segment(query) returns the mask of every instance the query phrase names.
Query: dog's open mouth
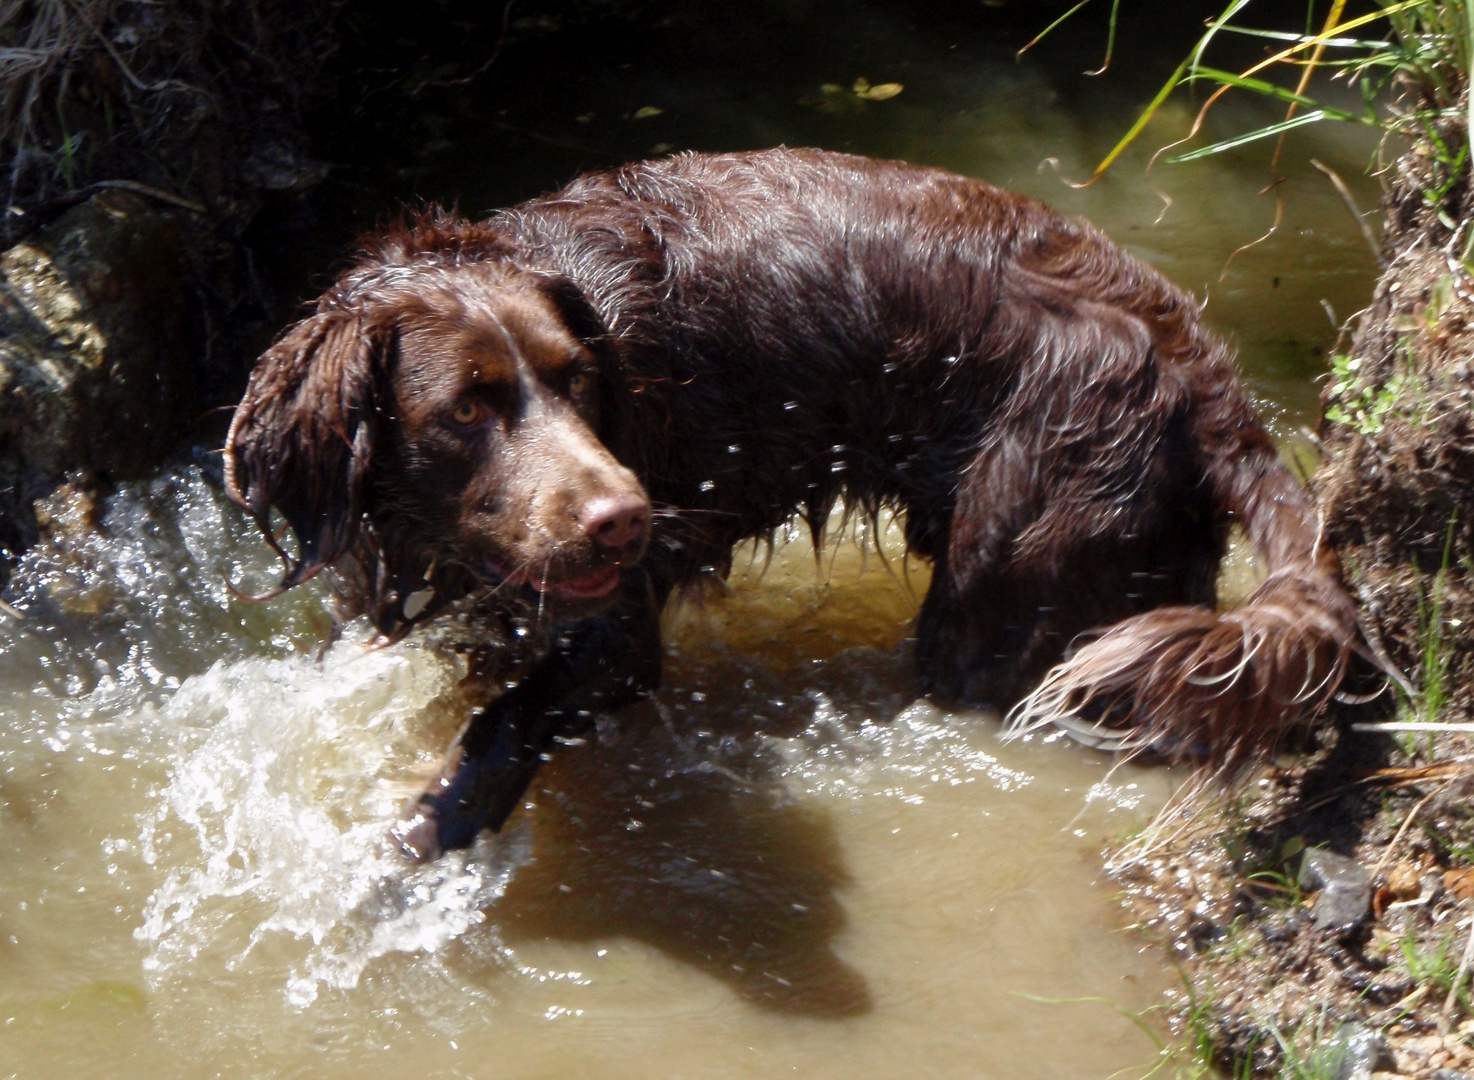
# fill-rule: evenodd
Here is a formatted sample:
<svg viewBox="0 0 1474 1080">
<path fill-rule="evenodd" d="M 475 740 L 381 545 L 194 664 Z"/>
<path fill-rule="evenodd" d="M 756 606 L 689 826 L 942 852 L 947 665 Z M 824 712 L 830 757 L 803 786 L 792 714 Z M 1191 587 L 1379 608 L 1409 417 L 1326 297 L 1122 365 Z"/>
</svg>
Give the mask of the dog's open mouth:
<svg viewBox="0 0 1474 1080">
<path fill-rule="evenodd" d="M 549 580 L 527 571 L 506 572 L 496 562 L 488 562 L 488 568 L 502 584 L 516 587 L 527 586 L 539 592 L 574 601 L 599 599 L 611 594 L 620 582 L 620 568 L 617 563 L 579 577 L 557 581 Z"/>
<path fill-rule="evenodd" d="M 618 565 L 614 565 L 581 577 L 559 582 L 530 582 L 540 591 L 550 593 L 569 600 L 584 600 L 601 598 L 608 595 L 618 586 L 620 578 L 620 570 Z"/>
</svg>

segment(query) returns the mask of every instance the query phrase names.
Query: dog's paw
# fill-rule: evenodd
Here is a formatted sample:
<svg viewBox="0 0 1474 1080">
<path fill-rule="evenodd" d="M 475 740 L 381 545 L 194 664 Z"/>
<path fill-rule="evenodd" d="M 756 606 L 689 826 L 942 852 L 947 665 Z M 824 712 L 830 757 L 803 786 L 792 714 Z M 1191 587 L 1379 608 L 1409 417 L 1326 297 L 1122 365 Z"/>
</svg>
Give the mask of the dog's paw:
<svg viewBox="0 0 1474 1080">
<path fill-rule="evenodd" d="M 407 804 L 400 821 L 390 830 L 389 839 L 411 861 L 422 864 L 434 861 L 443 854 L 438 819 L 433 805 L 422 796 Z"/>
</svg>

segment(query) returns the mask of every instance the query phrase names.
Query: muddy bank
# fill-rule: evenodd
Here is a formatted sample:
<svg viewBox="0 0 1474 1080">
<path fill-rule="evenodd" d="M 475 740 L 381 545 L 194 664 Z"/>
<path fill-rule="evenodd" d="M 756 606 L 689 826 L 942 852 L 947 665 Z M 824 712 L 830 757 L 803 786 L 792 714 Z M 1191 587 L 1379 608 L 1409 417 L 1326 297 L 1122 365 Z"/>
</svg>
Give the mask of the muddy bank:
<svg viewBox="0 0 1474 1080">
<path fill-rule="evenodd" d="M 1174 1002 L 1177 1027 L 1194 1052 L 1238 1076 L 1398 1076 L 1452 1080 L 1474 1075 L 1474 1013 L 1469 982 L 1474 906 L 1474 746 L 1468 734 L 1436 725 L 1474 721 L 1474 326 L 1468 173 L 1425 147 L 1411 150 L 1391 168 L 1384 208 L 1384 268 L 1369 306 L 1336 351 L 1323 393 L 1322 466 L 1313 481 L 1328 543 L 1335 544 L 1363 612 L 1369 640 L 1397 675 L 1372 699 L 1340 705 L 1315 752 L 1174 833 L 1164 829 L 1116 853 L 1115 871 L 1144 930 L 1180 960 L 1183 985 Z M 1440 132 L 1446 146 L 1464 143 L 1463 129 Z"/>
</svg>

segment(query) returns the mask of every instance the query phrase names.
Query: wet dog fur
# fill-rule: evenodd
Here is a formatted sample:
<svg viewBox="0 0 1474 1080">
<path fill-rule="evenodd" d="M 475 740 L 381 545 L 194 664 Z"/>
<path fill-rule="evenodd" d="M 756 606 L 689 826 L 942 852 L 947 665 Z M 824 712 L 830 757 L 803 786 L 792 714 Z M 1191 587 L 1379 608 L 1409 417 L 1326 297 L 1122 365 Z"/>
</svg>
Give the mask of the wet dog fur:
<svg viewBox="0 0 1474 1080">
<path fill-rule="evenodd" d="M 296 534 L 283 588 L 340 562 L 360 584 L 358 604 L 392 638 L 467 595 L 533 598 L 554 630 L 551 647 L 515 688 L 477 712 L 437 780 L 408 810 L 398 834 L 407 851 L 426 859 L 502 824 L 556 733 L 595 711 L 616 708 L 659 682 L 659 612 L 671 592 L 729 567 L 732 546 L 802 514 L 817 534 L 835 502 L 902 513 L 909 549 L 935 565 L 915 631 L 919 689 L 942 700 L 1014 709 L 1015 724 L 1060 723 L 1107 745 L 1206 754 L 1225 767 L 1263 750 L 1328 702 L 1357 648 L 1356 616 L 1307 498 L 1256 419 L 1225 346 L 1202 328 L 1194 300 L 1090 227 L 1022 197 L 944 171 L 810 150 L 683 156 L 583 176 L 562 190 L 477 222 L 435 213 L 384 234 L 260 360 L 233 421 L 226 452 L 228 489 L 273 543 L 273 506 Z M 1214 582 L 1232 522 L 1241 522 L 1269 571 L 1262 587 L 1234 611 L 1214 612 Z"/>
</svg>

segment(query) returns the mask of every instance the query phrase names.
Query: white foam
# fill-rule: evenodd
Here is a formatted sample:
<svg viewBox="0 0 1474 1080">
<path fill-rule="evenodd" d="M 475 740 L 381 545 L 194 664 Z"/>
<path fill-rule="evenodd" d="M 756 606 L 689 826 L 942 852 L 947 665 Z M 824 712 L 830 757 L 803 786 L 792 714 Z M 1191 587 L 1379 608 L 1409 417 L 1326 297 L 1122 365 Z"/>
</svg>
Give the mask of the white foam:
<svg viewBox="0 0 1474 1080">
<path fill-rule="evenodd" d="M 154 981 L 186 976 L 199 963 L 222 962 L 228 971 L 265 943 L 280 938 L 305 945 L 291 966 L 283 993 L 299 1008 L 315 1001 L 321 987 L 352 988 L 372 962 L 390 953 L 434 953 L 485 918 L 481 911 L 500 894 L 528 844 L 516 834 L 414 869 L 384 839 L 413 781 L 405 769 L 431 752 L 420 733 L 428 715 L 445 708 L 456 677 L 449 662 L 426 650 L 404 646 L 372 651 L 347 641 L 338 643 L 319 665 L 300 657 L 223 662 L 186 681 L 157 714 L 157 724 L 174 743 L 169 779 L 155 794 L 155 808 L 140 819 L 144 860 L 168 868 L 164 882 L 149 896 L 135 937 L 148 947 L 144 967 Z"/>
<path fill-rule="evenodd" d="M 789 786 L 801 786 L 807 793 L 860 797 L 868 794 L 898 797 L 911 802 L 922 802 L 927 784 L 972 782 L 982 779 L 1000 791 L 1016 790 L 1034 782 L 1029 773 L 1007 766 L 980 745 L 982 733 L 997 725 L 997 714 L 949 712 L 922 698 L 910 703 L 890 721 L 851 716 L 822 691 L 809 690 L 806 695 L 814 704 L 813 720 L 797 738 L 768 740 L 784 762 Z"/>
</svg>

